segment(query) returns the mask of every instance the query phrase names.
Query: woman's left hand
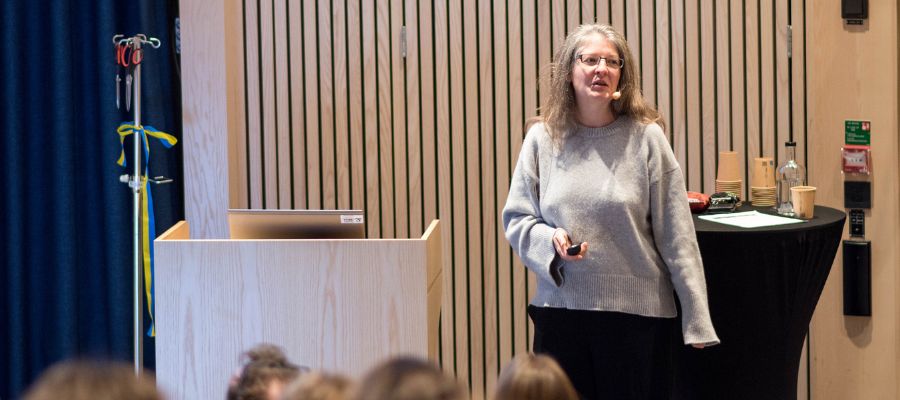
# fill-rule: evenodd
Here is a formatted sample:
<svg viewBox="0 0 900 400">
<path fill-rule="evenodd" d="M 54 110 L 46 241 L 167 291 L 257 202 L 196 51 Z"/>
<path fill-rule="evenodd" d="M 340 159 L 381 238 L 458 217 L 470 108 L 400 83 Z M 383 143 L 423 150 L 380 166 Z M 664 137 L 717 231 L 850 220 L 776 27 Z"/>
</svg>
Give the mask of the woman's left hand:
<svg viewBox="0 0 900 400">
<path fill-rule="evenodd" d="M 692 344 L 691 346 L 696 349 L 701 349 L 705 348 L 706 345 L 702 343 L 698 343 L 696 344 Z"/>
</svg>

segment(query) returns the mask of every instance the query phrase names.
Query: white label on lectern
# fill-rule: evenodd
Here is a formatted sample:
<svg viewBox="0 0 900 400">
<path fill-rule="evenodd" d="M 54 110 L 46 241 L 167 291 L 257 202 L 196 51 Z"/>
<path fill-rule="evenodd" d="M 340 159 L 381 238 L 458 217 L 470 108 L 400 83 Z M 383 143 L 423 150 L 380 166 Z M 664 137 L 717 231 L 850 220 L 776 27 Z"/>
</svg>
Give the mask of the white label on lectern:
<svg viewBox="0 0 900 400">
<path fill-rule="evenodd" d="M 340 216 L 341 220 L 341 224 L 363 224 L 364 222 L 364 217 L 360 215 L 342 215 Z"/>
</svg>

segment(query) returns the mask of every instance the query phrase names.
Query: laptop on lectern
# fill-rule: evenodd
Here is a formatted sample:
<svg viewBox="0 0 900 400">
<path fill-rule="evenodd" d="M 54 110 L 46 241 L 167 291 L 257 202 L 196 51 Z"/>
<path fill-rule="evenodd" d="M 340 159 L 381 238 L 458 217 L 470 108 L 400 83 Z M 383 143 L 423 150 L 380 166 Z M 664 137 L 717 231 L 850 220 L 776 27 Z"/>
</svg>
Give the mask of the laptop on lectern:
<svg viewBox="0 0 900 400">
<path fill-rule="evenodd" d="M 229 209 L 228 216 L 231 239 L 364 239 L 366 235 L 364 213 L 360 210 L 287 210 L 265 209 Z"/>
</svg>

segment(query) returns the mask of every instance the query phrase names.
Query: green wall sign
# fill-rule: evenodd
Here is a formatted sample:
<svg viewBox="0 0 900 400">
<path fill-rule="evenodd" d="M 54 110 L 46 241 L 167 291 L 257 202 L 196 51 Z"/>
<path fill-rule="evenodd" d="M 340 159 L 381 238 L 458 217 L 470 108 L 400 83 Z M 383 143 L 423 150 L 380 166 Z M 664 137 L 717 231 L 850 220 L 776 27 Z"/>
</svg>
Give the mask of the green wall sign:
<svg viewBox="0 0 900 400">
<path fill-rule="evenodd" d="M 870 130 L 871 126 L 870 121 L 854 120 L 845 120 L 845 144 L 852 145 L 861 145 L 870 146 Z"/>
</svg>

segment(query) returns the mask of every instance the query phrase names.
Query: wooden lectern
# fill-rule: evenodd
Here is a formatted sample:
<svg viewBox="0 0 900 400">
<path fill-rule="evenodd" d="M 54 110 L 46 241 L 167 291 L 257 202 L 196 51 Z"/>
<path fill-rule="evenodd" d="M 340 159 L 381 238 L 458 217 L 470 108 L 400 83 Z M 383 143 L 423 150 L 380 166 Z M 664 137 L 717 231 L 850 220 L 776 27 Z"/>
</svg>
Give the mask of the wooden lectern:
<svg viewBox="0 0 900 400">
<path fill-rule="evenodd" d="M 224 399 L 229 379 L 239 365 L 241 353 L 263 341 L 283 347 L 290 361 L 316 369 L 341 372 L 357 377 L 376 364 L 394 355 L 409 354 L 437 360 L 439 315 L 441 302 L 441 243 L 439 221 L 434 220 L 420 239 L 189 240 L 189 225 L 183 220 L 155 240 L 155 275 L 156 372 L 157 384 L 171 399 Z"/>
</svg>

